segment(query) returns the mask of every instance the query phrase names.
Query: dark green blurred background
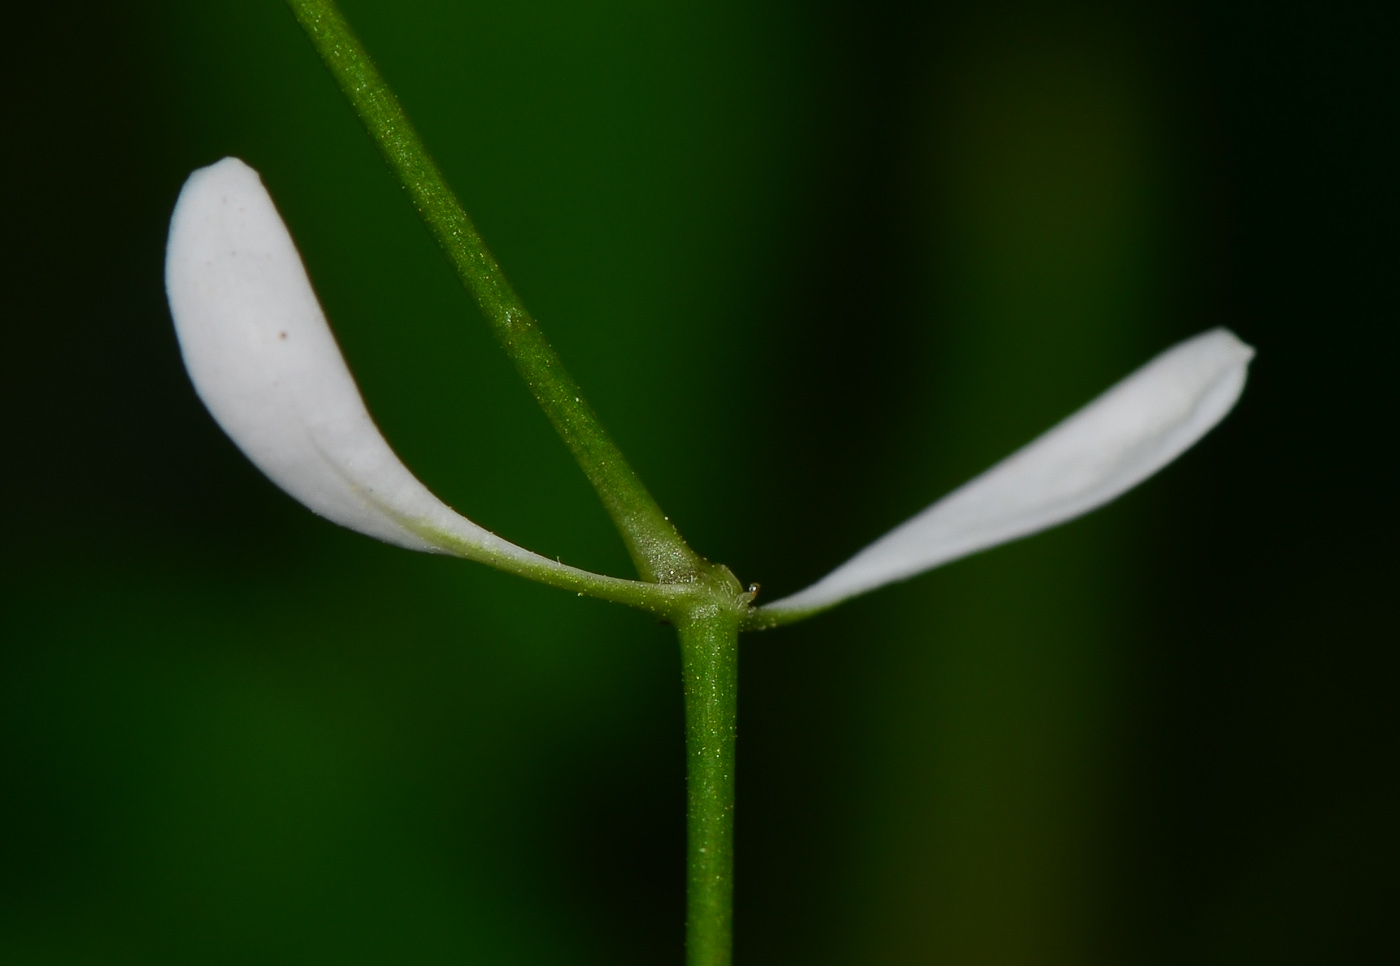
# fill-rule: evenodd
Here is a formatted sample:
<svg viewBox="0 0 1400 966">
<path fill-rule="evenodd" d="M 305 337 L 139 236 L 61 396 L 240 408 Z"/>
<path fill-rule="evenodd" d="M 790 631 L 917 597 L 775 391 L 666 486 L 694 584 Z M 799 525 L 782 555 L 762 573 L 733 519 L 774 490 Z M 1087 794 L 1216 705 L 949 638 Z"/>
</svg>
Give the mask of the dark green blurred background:
<svg viewBox="0 0 1400 966">
<path fill-rule="evenodd" d="M 737 948 L 747 964 L 1331 963 L 1357 961 L 1395 933 L 1394 550 L 1395 243 L 1393 46 L 1365 6 L 1158 2 L 1112 17 L 1093 7 L 991 1 L 966 14 L 908 3 L 346 0 L 344 5 L 519 289 L 654 492 L 695 546 L 774 598 L 798 588 L 1177 339 L 1225 323 L 1260 350 L 1241 408 L 1177 466 L 1093 518 L 870 596 L 814 622 L 745 640 L 742 695 Z M 262 480 L 205 416 L 181 369 L 160 285 L 166 218 L 185 174 L 230 153 L 258 167 L 290 223 L 372 410 L 407 463 L 450 503 L 513 540 L 581 566 L 627 572 L 621 545 L 279 1 L 50 4 L 7 16 L 4 408 L 6 541 L 0 685 L 0 961 L 16 964 L 392 963 L 676 963 L 681 957 L 683 798 L 678 665 L 670 632 L 638 614 L 519 582 L 474 565 L 387 548 L 317 520 Z"/>
</svg>

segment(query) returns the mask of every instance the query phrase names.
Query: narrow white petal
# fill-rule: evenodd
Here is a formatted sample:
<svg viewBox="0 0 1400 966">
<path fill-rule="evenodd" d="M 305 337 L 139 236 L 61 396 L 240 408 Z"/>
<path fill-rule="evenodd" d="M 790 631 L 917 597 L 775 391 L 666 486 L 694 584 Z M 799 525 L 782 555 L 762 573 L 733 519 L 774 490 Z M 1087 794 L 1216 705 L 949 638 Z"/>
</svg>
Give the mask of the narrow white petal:
<svg viewBox="0 0 1400 966">
<path fill-rule="evenodd" d="M 810 612 L 956 559 L 1052 527 L 1105 504 L 1162 468 L 1201 438 L 1230 411 L 1242 391 L 1253 350 L 1226 329 L 1211 330 L 1171 348 L 1017 452 L 948 495 L 870 545 L 821 580 L 802 591 L 760 609 L 774 614 Z"/>
<path fill-rule="evenodd" d="M 318 514 L 341 525 L 405 548 L 491 560 L 505 558 L 550 570 L 573 570 L 509 543 L 452 511 L 421 484 L 395 456 L 371 419 L 325 319 L 294 244 L 257 172 L 234 157 L 193 172 L 182 190 L 171 219 L 166 265 L 167 293 L 185 365 L 199 395 L 218 423 L 252 462 L 280 488 Z"/>
</svg>

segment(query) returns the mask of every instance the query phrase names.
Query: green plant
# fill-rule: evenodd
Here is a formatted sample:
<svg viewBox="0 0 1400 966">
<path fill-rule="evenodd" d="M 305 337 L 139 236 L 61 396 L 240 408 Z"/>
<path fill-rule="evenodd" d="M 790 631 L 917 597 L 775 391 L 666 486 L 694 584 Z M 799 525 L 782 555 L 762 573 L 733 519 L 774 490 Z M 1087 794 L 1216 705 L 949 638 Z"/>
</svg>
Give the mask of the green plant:
<svg viewBox="0 0 1400 966">
<path fill-rule="evenodd" d="M 232 157 L 193 173 L 183 189 L 172 220 L 166 270 L 168 295 L 185 363 L 199 395 L 227 434 L 272 481 L 313 511 L 342 525 L 399 546 L 474 560 L 560 588 L 632 606 L 670 620 L 679 632 L 685 690 L 688 769 L 688 958 L 693 965 L 729 962 L 731 941 L 735 729 L 738 635 L 804 619 L 859 594 L 1071 519 L 1114 499 L 1182 453 L 1227 414 L 1242 391 L 1252 350 L 1226 330 L 1212 330 L 1168 350 L 1041 437 L 868 546 L 810 588 L 761 607 L 726 567 L 707 561 L 687 544 L 630 467 L 514 292 L 359 42 L 330 0 L 288 0 L 291 7 L 532 392 L 596 490 L 628 548 L 639 577 L 626 579 L 581 570 L 514 545 L 445 506 L 403 466 L 373 424 L 328 327 L 290 236 L 256 172 Z"/>
</svg>

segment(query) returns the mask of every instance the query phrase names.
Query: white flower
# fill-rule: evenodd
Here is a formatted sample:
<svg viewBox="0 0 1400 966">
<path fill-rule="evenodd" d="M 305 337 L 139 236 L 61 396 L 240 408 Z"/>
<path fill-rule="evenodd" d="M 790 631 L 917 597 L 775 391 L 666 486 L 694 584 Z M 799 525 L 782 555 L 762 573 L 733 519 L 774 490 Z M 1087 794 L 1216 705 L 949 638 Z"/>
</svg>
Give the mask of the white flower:
<svg viewBox="0 0 1400 966">
<path fill-rule="evenodd" d="M 172 216 L 166 259 L 167 293 L 183 359 L 198 394 L 221 427 L 253 463 L 279 487 L 314 512 L 338 524 L 401 547 L 474 559 L 556 585 L 596 592 L 633 583 L 572 568 L 515 545 L 456 513 L 428 490 L 397 458 L 371 419 L 325 319 L 294 243 L 256 171 L 234 157 L 193 172 L 181 191 Z"/>
<path fill-rule="evenodd" d="M 809 613 L 970 554 L 1038 532 L 1100 507 L 1157 472 L 1196 442 L 1231 410 L 1242 391 L 1253 350 L 1226 329 L 1213 329 L 1185 341 L 1164 352 L 1026 446 L 892 530 L 813 585 L 761 609 L 772 614 Z"/>
<path fill-rule="evenodd" d="M 313 511 L 341 525 L 402 547 L 475 559 L 549 583 L 636 603 L 636 583 L 588 573 L 523 549 L 473 523 L 438 500 L 397 458 L 372 421 L 334 340 L 285 225 L 255 171 L 237 159 L 228 158 L 191 174 L 177 201 L 170 229 L 166 267 L 167 292 L 185 365 L 202 400 L 225 432 L 274 483 Z M 871 544 L 825 578 L 798 593 L 759 609 L 762 624 L 785 622 L 966 555 L 1045 529 L 1098 507 L 1145 479 L 1187 449 L 1229 412 L 1242 391 L 1252 350 L 1226 330 L 1216 328 L 1165 352 L 1035 441 Z"/>
</svg>

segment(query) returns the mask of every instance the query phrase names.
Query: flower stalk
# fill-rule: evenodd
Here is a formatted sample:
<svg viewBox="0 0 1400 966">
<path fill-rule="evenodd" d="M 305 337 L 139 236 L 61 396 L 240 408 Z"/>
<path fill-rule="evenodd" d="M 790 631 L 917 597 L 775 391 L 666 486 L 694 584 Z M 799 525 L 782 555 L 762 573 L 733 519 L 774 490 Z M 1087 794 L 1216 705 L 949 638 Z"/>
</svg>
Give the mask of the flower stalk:
<svg viewBox="0 0 1400 966">
<path fill-rule="evenodd" d="M 680 536 L 608 434 L 511 285 L 370 56 L 332 0 L 287 0 L 288 4 L 412 204 L 480 308 L 497 339 L 598 494 L 623 539 L 639 575 L 646 581 L 670 583 L 689 579 L 703 563 Z"/>
<path fill-rule="evenodd" d="M 738 622 L 734 614 L 714 609 L 678 624 L 682 659 L 687 761 L 687 966 L 726 966 L 730 961 L 732 941 L 735 782 L 738 680 Z"/>
<path fill-rule="evenodd" d="M 866 547 L 814 585 L 760 608 L 727 568 L 706 561 L 689 548 L 621 454 L 508 282 L 373 63 L 331 0 L 286 0 L 396 177 L 550 420 L 601 498 L 628 548 L 641 580 L 590 573 L 519 546 L 481 527 L 440 501 L 403 465 L 374 425 L 326 321 L 292 238 L 256 171 L 231 157 L 193 173 L 182 190 L 171 221 L 166 267 L 167 293 L 186 368 L 207 409 L 250 460 L 287 493 L 326 519 L 407 549 L 458 556 L 568 590 L 636 607 L 673 622 L 678 630 L 684 691 L 687 769 L 687 961 L 690 966 L 727 966 L 731 958 L 739 632 L 799 621 L 865 592 L 1072 519 L 1114 499 L 1181 455 L 1231 411 L 1243 388 L 1253 350 L 1225 329 L 1210 330 L 1169 349 L 1024 447 Z"/>
</svg>

